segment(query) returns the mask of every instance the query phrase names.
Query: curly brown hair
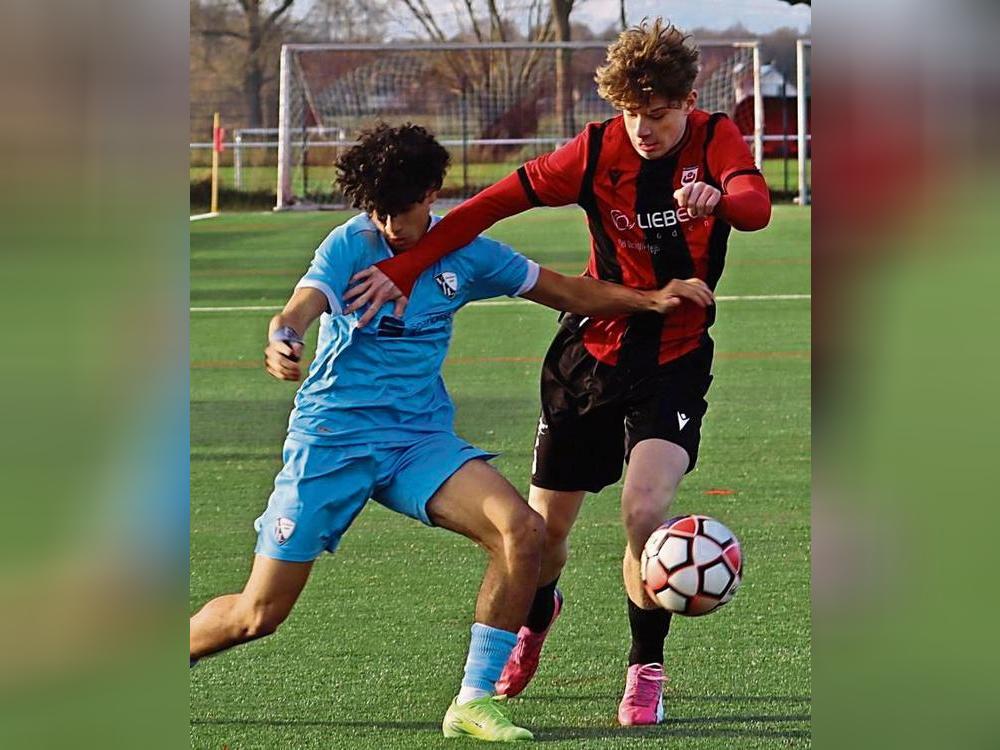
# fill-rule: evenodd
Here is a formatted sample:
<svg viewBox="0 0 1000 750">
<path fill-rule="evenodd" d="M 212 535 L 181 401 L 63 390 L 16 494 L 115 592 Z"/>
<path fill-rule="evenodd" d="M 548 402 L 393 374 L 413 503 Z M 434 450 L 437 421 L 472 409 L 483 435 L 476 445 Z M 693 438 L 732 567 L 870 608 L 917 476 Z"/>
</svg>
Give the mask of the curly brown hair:
<svg viewBox="0 0 1000 750">
<path fill-rule="evenodd" d="M 360 132 L 357 144 L 340 156 L 335 164 L 341 189 L 354 207 L 381 217 L 397 215 L 406 211 L 414 204 L 423 201 L 430 191 L 440 189 L 450 160 L 450 155 L 425 128 L 409 123 L 394 128 L 381 121 L 374 128 Z"/>
<path fill-rule="evenodd" d="M 607 64 L 597 69 L 595 77 L 599 95 L 618 109 L 637 109 L 647 105 L 652 96 L 659 95 L 672 102 L 680 101 L 691 92 L 699 69 L 699 49 L 690 41 L 691 37 L 676 27 L 657 18 L 651 26 L 646 18 L 640 25 L 624 31 L 608 49 Z"/>
</svg>

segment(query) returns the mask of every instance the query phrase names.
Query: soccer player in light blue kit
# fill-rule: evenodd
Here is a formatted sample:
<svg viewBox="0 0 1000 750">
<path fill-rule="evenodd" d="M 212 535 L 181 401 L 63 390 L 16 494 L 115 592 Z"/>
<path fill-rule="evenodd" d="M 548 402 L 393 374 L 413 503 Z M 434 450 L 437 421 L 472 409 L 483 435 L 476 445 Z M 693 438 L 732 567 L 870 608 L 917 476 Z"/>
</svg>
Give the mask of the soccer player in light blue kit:
<svg viewBox="0 0 1000 750">
<path fill-rule="evenodd" d="M 529 730 L 513 725 L 492 700 L 495 684 L 511 652 L 537 588 L 544 523 L 509 483 L 486 462 L 494 456 L 458 438 L 453 429 L 454 408 L 441 377 L 456 311 L 472 300 L 508 295 L 588 316 L 653 311 L 665 314 L 680 302 L 676 288 L 644 291 L 582 277 L 566 277 L 541 267 L 499 242 L 481 237 L 430 267 L 416 283 L 403 319 L 390 303 L 379 310 L 372 326 L 357 328 L 359 313 L 343 314 L 343 295 L 353 274 L 416 243 L 435 220 L 430 211 L 447 169 L 448 154 L 424 129 L 409 124 L 395 129 L 383 124 L 368 132 L 338 162 L 341 187 L 362 213 L 335 229 L 319 246 L 311 265 L 282 311 L 270 323 L 264 366 L 271 375 L 283 380 L 299 380 L 304 333 L 320 317 L 317 352 L 295 400 L 283 453 L 284 462 L 265 510 L 255 523 L 258 537 L 252 571 L 243 592 L 214 598 L 190 619 L 190 655 L 192 661 L 274 632 L 290 613 L 319 554 L 335 551 L 344 533 L 369 499 L 426 524 L 449 529 L 474 540 L 488 552 L 489 561 L 477 602 L 465 672 L 460 691 L 444 716 L 443 734 L 497 741 L 532 739 Z"/>
</svg>

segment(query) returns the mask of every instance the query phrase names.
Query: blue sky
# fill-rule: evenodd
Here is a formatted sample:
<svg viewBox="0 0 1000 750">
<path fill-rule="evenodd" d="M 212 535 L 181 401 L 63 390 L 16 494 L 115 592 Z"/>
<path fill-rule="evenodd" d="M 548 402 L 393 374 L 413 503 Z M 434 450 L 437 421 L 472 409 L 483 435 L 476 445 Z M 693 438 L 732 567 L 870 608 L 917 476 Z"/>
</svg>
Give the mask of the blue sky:
<svg viewBox="0 0 1000 750">
<path fill-rule="evenodd" d="M 811 8 L 804 5 L 791 6 L 781 0 L 626 0 L 626 13 L 629 24 L 637 23 L 645 16 L 664 16 L 683 28 L 696 28 L 725 29 L 739 22 L 752 32 L 761 34 L 783 27 L 793 27 L 804 33 L 808 31 L 811 23 Z M 576 0 L 570 20 L 584 23 L 597 32 L 619 20 L 619 0 Z M 427 0 L 428 5 L 443 28 L 450 33 L 453 29 L 457 18 L 467 19 L 463 3 L 456 0 Z M 391 33 L 410 38 L 420 27 L 402 4 L 389 0 Z M 529 0 L 497 0 L 502 12 L 509 17 L 523 16 Z M 292 9 L 293 16 L 301 16 L 313 7 L 313 0 L 300 0 Z M 478 0 L 472 0 L 475 6 L 481 8 L 483 4 Z"/>
<path fill-rule="evenodd" d="M 644 16 L 663 15 L 682 28 L 702 27 L 716 29 L 723 29 L 740 22 L 753 33 L 764 33 L 785 26 L 796 28 L 801 32 L 807 32 L 811 21 L 811 8 L 803 5 L 791 6 L 781 0 L 626 0 L 626 15 L 629 24 L 636 23 Z M 572 20 L 583 22 L 595 30 L 599 30 L 618 20 L 619 4 L 616 0 L 577 0 L 571 15 Z"/>
<path fill-rule="evenodd" d="M 783 27 L 797 28 L 802 34 L 809 31 L 811 20 L 811 8 L 803 5 L 791 6 L 781 0 L 625 0 L 628 24 L 638 23 L 644 16 L 664 16 L 683 28 L 706 28 L 722 30 L 739 23 L 754 33 L 761 34 Z M 576 0 L 570 20 L 583 23 L 598 32 L 619 20 L 619 0 Z M 464 3 L 456 0 L 427 0 L 427 4 L 446 33 L 454 33 L 459 18 L 465 26 L 467 19 Z M 423 35 L 418 24 L 400 2 L 386 1 L 390 11 L 389 34 L 398 38 L 411 38 Z M 498 0 L 498 6 L 506 17 L 523 19 L 530 0 Z M 302 0 L 293 7 L 292 15 L 301 16 L 313 7 L 313 0 Z M 483 8 L 483 0 L 472 0 L 475 7 Z"/>
</svg>

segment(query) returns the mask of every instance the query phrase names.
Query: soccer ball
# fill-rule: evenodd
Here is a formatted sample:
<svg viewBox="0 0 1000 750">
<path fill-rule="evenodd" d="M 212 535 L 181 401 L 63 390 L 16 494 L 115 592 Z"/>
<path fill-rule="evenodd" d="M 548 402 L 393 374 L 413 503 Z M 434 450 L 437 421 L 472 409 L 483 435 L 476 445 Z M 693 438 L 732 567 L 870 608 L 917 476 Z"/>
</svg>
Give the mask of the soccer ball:
<svg viewBox="0 0 1000 750">
<path fill-rule="evenodd" d="M 739 541 L 727 527 L 715 519 L 700 514 L 671 518 L 653 532 L 644 546 L 641 557 L 641 577 L 648 595 L 662 607 L 673 613 L 690 616 L 699 616 L 714 611 L 732 598 L 740 584 L 742 573 L 742 555 Z"/>
</svg>

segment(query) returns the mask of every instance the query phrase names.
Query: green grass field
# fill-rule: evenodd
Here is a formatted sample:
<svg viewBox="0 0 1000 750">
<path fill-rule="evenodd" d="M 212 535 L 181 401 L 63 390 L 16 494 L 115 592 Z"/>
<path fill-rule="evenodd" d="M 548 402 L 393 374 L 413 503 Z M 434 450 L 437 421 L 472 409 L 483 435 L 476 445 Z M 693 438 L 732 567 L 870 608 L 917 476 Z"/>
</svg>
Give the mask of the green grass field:
<svg viewBox="0 0 1000 750">
<path fill-rule="evenodd" d="M 573 535 L 571 558 L 560 583 L 567 596 L 567 611 L 550 637 L 538 676 L 524 696 L 511 702 L 511 717 L 532 729 L 545 745 L 562 748 L 640 748 L 651 744 L 696 750 L 810 747 L 810 304 L 808 300 L 720 300 L 715 373 L 698 469 L 685 480 L 674 509 L 711 514 L 725 521 L 742 539 L 747 567 L 743 587 L 730 605 L 704 619 L 675 618 L 667 650 L 667 722 L 659 727 L 624 730 L 614 720 L 623 684 L 628 634 L 620 570 L 623 534 L 619 520 L 619 485 L 587 499 Z M 321 558 L 292 617 L 275 636 L 205 661 L 191 672 L 191 744 L 197 748 L 411 748 L 472 747 L 472 741 L 445 741 L 440 734 L 440 720 L 460 681 L 484 555 L 466 539 L 421 525 L 371 504 L 360 516 L 336 555 Z M 229 310 L 191 313 L 191 612 L 215 595 L 239 590 L 249 569 L 255 537 L 251 523 L 267 502 L 295 386 L 273 381 L 259 367 L 269 313 Z M 537 379 L 541 358 L 555 329 L 555 312 L 525 302 L 503 306 L 471 306 L 459 314 L 445 378 L 458 407 L 457 432 L 480 446 L 502 453 L 495 466 L 526 492 L 538 408 Z M 191 303 L 194 308 L 282 304 L 317 244 L 346 213 L 227 215 L 191 224 Z M 806 209 L 778 205 L 770 229 L 751 235 L 733 234 L 720 296 L 801 294 L 810 292 L 810 216 Z M 539 209 L 501 223 L 489 233 L 555 269 L 576 274 L 584 265 L 587 232 L 578 209 Z"/>
</svg>

